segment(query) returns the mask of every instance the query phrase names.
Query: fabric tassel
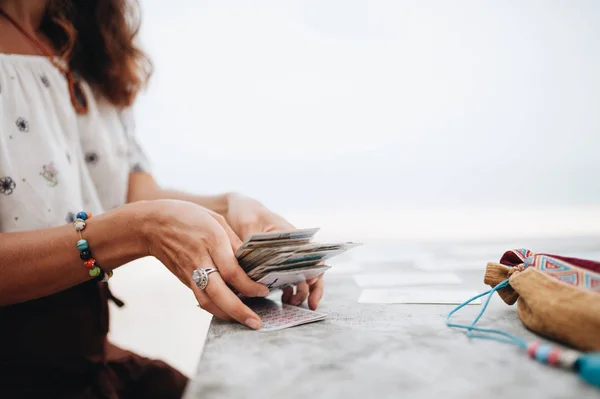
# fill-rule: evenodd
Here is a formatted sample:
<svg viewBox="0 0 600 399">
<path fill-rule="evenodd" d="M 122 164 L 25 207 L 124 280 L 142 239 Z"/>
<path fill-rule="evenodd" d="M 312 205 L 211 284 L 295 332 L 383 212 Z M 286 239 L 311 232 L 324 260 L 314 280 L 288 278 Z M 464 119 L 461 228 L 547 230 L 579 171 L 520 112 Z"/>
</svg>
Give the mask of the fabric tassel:
<svg viewBox="0 0 600 399">
<path fill-rule="evenodd" d="M 600 388 L 600 352 L 595 352 L 589 353 L 583 355 L 578 358 L 575 364 L 575 368 L 580 377 L 588 383 Z"/>
</svg>

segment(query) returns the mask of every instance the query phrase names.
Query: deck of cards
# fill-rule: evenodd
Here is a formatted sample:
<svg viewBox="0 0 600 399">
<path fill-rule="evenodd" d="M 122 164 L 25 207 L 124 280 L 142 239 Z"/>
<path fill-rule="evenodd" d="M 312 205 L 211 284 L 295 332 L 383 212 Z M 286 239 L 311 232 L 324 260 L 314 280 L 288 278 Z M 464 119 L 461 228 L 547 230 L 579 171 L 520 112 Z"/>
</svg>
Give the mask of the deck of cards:
<svg viewBox="0 0 600 399">
<path fill-rule="evenodd" d="M 280 288 L 293 285 L 320 275 L 330 268 L 325 261 L 360 244 L 350 242 L 329 244 L 312 242 L 313 236 L 318 232 L 318 228 L 254 234 L 248 237 L 236 253 L 237 261 L 251 279 L 268 287 L 271 291 Z M 266 299 L 246 299 L 247 303 L 259 316 L 262 321 L 262 327 L 260 331 L 274 331 L 326 319 L 326 314 L 295 306 L 279 303 Z"/>
<path fill-rule="evenodd" d="M 319 276 L 330 268 L 325 261 L 359 245 L 351 242 L 339 243 L 319 243 L 311 242 L 314 235 L 318 232 L 318 228 L 283 231 L 251 234 L 235 254 L 238 262 L 251 279 L 266 286 L 271 290 L 295 284 Z"/>
</svg>

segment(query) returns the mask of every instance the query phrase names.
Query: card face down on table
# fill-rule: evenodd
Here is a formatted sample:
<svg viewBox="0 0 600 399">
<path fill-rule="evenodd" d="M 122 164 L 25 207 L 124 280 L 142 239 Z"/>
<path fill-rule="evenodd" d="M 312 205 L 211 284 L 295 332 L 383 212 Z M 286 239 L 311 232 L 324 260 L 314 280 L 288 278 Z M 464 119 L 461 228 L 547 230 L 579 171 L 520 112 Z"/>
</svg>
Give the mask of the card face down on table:
<svg viewBox="0 0 600 399">
<path fill-rule="evenodd" d="M 457 305 L 462 303 L 474 296 L 477 295 L 477 291 L 428 289 L 418 288 L 385 288 L 383 289 L 366 289 L 361 292 L 357 302 L 367 304 L 453 304 Z M 481 304 L 481 299 L 471 301 L 470 305 L 476 305 Z"/>
<path fill-rule="evenodd" d="M 300 325 L 314 322 L 322 320 L 326 318 L 326 314 L 299 307 L 286 304 L 282 304 L 265 298 L 248 298 L 245 303 L 261 318 L 262 326 L 259 332 L 266 332 L 279 330 Z"/>
<path fill-rule="evenodd" d="M 251 234 L 235 254 L 238 262 L 251 279 L 267 286 L 272 290 L 301 282 L 319 276 L 331 267 L 324 264 L 327 260 L 361 244 L 348 242 L 342 243 L 321 243 L 311 242 L 314 235 L 318 232 L 318 228 Z"/>
</svg>

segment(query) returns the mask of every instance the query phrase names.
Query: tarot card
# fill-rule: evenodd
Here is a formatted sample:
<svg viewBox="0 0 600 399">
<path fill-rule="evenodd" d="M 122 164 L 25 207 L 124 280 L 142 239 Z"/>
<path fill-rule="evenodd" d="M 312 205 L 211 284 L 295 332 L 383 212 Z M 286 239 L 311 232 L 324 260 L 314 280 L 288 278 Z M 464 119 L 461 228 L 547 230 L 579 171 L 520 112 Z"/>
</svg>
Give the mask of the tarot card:
<svg viewBox="0 0 600 399">
<path fill-rule="evenodd" d="M 300 325 L 319 321 L 324 319 L 328 316 L 323 313 L 310 310 L 305 308 L 284 304 L 267 299 L 259 298 L 246 302 L 251 309 L 261 318 L 262 326 L 259 332 L 266 332 L 279 330 Z"/>
<path fill-rule="evenodd" d="M 433 272 L 395 272 L 391 273 L 368 273 L 358 274 L 353 277 L 358 287 L 367 288 L 383 287 L 429 285 L 453 285 L 461 283 L 461 279 L 455 273 Z"/>
<path fill-rule="evenodd" d="M 311 238 L 318 232 L 319 228 L 310 228 L 308 229 L 301 229 L 285 231 L 277 231 L 266 233 L 261 233 L 251 234 L 246 240 L 246 242 L 264 241 L 281 240 L 304 239 Z"/>
<path fill-rule="evenodd" d="M 424 289 L 416 289 L 369 289 L 363 290 L 358 300 L 359 303 L 372 304 L 450 304 L 459 305 L 476 295 L 479 293 L 474 291 L 452 290 Z M 481 300 L 477 299 L 470 303 L 470 305 L 476 305 L 481 304 Z"/>
<path fill-rule="evenodd" d="M 325 265 L 306 269 L 275 272 L 272 272 L 257 280 L 257 282 L 265 285 L 271 290 L 298 283 L 318 276 L 330 268 L 330 266 Z"/>
</svg>

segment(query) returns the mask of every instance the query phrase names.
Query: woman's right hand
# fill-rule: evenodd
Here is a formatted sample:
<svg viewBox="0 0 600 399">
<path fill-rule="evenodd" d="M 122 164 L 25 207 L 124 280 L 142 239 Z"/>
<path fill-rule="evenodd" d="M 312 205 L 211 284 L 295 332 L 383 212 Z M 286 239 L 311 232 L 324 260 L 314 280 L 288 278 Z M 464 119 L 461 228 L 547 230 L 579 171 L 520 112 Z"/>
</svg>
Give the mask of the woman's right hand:
<svg viewBox="0 0 600 399">
<path fill-rule="evenodd" d="M 238 264 L 234 254 L 242 243 L 221 215 L 190 202 L 171 200 L 158 200 L 145 203 L 147 210 L 144 225 L 144 232 L 150 254 L 160 260 L 179 280 L 192 289 L 200 306 L 220 319 L 233 319 L 253 329 L 260 329 L 261 323 L 259 316 L 243 303 L 240 299 L 227 285 L 228 284 L 246 297 L 266 296 L 270 292 L 266 286 L 252 281 Z M 192 272 L 198 268 L 216 268 L 219 272 L 210 274 L 208 286 L 201 291 L 192 279 Z"/>
</svg>

